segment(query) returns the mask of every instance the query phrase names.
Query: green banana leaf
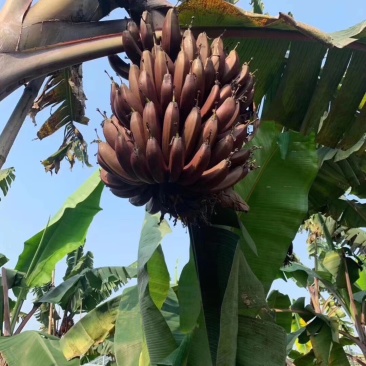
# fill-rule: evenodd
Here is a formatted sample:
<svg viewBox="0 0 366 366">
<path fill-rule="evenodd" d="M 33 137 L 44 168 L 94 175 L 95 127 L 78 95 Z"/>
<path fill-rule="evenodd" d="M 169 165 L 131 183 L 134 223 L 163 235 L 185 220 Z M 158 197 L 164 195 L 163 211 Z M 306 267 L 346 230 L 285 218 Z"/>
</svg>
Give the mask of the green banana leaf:
<svg viewBox="0 0 366 366">
<path fill-rule="evenodd" d="M 34 236 L 25 242 L 24 249 L 19 258 L 15 269 L 19 271 L 27 273 L 26 279 L 28 287 L 40 287 L 50 282 L 51 278 L 51 274 L 56 264 L 69 253 L 83 245 L 90 225 L 94 217 L 101 209 L 99 206 L 101 195 L 104 185 L 100 180 L 98 170 L 86 181 L 86 183 L 67 200 L 63 207 L 51 220 L 48 225 L 47 229 L 42 230 Z"/>
<path fill-rule="evenodd" d="M 0 337 L 0 353 L 8 366 L 18 366 L 22 365 L 33 366 L 77 366 L 81 364 L 78 359 L 67 361 L 60 348 L 60 341 L 58 338 L 34 331 L 26 331 L 17 335 L 9 337 Z"/>
<path fill-rule="evenodd" d="M 197 360 L 207 365 L 230 365 L 234 364 L 243 365 L 249 364 L 246 360 L 250 353 L 251 364 L 258 365 L 269 364 L 267 360 L 272 359 L 270 364 L 274 366 L 282 366 L 286 356 L 286 336 L 285 331 L 274 323 L 267 305 L 263 287 L 249 266 L 239 244 L 239 236 L 224 227 L 199 227 L 190 226 L 192 251 L 195 255 L 202 302 L 202 314 L 204 322 L 199 318 L 197 322 L 197 301 L 186 301 L 181 303 L 182 314 L 188 314 L 188 309 L 192 309 L 195 318 L 189 320 L 188 324 L 193 324 L 193 320 L 199 324 L 200 332 L 207 332 L 207 340 L 205 345 L 205 338 L 201 333 L 200 340 L 200 353 L 207 352 L 205 348 L 209 347 L 211 357 L 206 356 L 206 361 L 202 361 L 195 349 L 194 336 L 192 342 L 188 364 L 201 364 Z M 277 340 L 271 345 L 266 341 L 268 353 L 264 356 L 262 352 L 252 352 L 253 343 L 247 348 L 242 333 L 253 331 L 252 326 L 245 330 L 245 324 L 249 324 L 250 320 L 245 319 L 251 319 L 260 321 L 255 327 L 265 324 L 272 330 L 262 335 L 264 339 L 271 332 L 270 336 Z M 194 278 L 187 270 L 194 271 L 195 267 L 186 267 L 181 276 L 186 276 L 178 286 L 189 286 L 188 278 Z M 184 288 L 182 293 L 189 293 Z M 262 319 L 255 319 L 258 315 Z M 240 320 L 244 319 L 242 325 Z M 193 284 L 192 289 L 197 285 Z"/>
<path fill-rule="evenodd" d="M 166 288 L 169 283 L 165 261 L 160 247 L 162 239 L 171 231 L 166 221 L 160 222 L 160 214 L 152 215 L 146 213 L 145 220 L 141 233 L 139 248 L 138 265 L 139 263 L 138 281 L 139 299 L 143 329 L 150 360 L 151 364 L 156 364 L 170 355 L 178 346 L 168 325 L 163 315 L 156 304 L 161 305 L 161 301 L 167 294 Z M 150 275 L 154 279 L 152 288 L 150 286 Z M 156 286 L 157 278 L 161 282 L 161 286 Z"/>
<path fill-rule="evenodd" d="M 147 263 L 147 271 L 149 275 L 149 292 L 152 299 L 158 309 L 161 309 L 164 303 L 167 298 L 170 288 L 170 277 L 169 273 L 161 246 L 158 246 L 152 256 Z"/>
<path fill-rule="evenodd" d="M 277 290 L 272 290 L 267 299 L 268 305 L 272 309 L 285 309 L 289 310 L 291 303 L 290 299 L 288 295 L 283 294 Z M 287 333 L 291 333 L 292 315 L 289 311 L 288 313 L 276 313 L 275 317 L 276 323 L 284 328 Z"/>
<path fill-rule="evenodd" d="M 0 267 L 1 267 L 10 260 L 4 255 L 0 253 Z"/>
<path fill-rule="evenodd" d="M 131 279 L 137 276 L 136 264 L 126 267 L 104 267 L 84 270 L 80 274 L 71 277 L 45 294 L 38 302 L 59 304 L 65 310 L 71 303 L 73 307 L 68 310 L 77 311 L 88 311 L 92 310 L 103 301 L 107 299 L 111 295 L 112 291 L 117 291 L 121 286 L 126 284 Z"/>
<path fill-rule="evenodd" d="M 308 196 L 309 190 L 318 170 L 318 160 L 313 136 L 305 137 L 297 132 L 281 132 L 282 128 L 277 124 L 270 122 L 264 122 L 253 141 L 252 145 L 256 145 L 262 148 L 255 151 L 254 157 L 259 168 L 251 173 L 241 182 L 235 186 L 235 190 L 241 195 L 251 208 L 248 214 L 240 214 L 239 218 L 256 244 L 257 256 L 246 243 L 243 250 L 251 268 L 263 285 L 267 293 L 286 256 L 288 249 L 308 211 Z"/>
<path fill-rule="evenodd" d="M 116 322 L 114 341 L 114 353 L 118 366 L 133 366 L 138 365 L 144 341 L 142 329 L 142 321 L 139 303 L 139 295 L 137 285 L 124 290 L 119 306 Z"/>
<path fill-rule="evenodd" d="M 93 345 L 100 343 L 109 336 L 114 329 L 119 306 L 122 296 L 121 295 L 106 302 L 91 311 L 75 324 L 73 326 L 60 340 L 60 345 L 63 353 L 68 360 L 84 355 Z"/>
<path fill-rule="evenodd" d="M 6 196 L 12 183 L 15 179 L 15 169 L 13 168 L 9 168 L 7 169 L 0 169 L 0 188 L 4 196 Z"/>
</svg>

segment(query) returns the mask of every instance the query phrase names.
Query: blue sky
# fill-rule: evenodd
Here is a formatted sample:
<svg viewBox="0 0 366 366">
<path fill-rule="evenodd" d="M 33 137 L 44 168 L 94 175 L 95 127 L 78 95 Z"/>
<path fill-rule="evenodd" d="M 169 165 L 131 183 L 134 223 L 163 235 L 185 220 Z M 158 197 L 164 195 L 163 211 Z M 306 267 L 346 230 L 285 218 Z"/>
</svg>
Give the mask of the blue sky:
<svg viewBox="0 0 366 366">
<path fill-rule="evenodd" d="M 36 136 L 37 129 L 28 117 L 23 126 L 4 167 L 16 167 L 16 179 L 7 195 L 0 203 L 0 253 L 4 253 L 10 260 L 6 267 L 14 268 L 25 241 L 44 227 L 49 217 L 55 214 L 71 194 L 98 168 L 95 157 L 96 145 L 89 145 L 89 156 L 94 168 L 83 167 L 78 162 L 71 173 L 68 164 L 65 160 L 58 175 L 46 174 L 40 161 L 54 152 L 61 143 L 63 134 L 62 130 L 43 141 L 33 140 Z M 95 256 L 95 266 L 128 265 L 136 260 L 139 235 L 144 216 L 144 209 L 131 206 L 127 200 L 116 198 L 106 189 L 103 194 L 101 204 L 103 210 L 96 217 L 89 231 L 85 250 L 91 250 Z M 291 0 L 266 0 L 265 5 L 265 12 L 275 16 L 280 12 L 291 12 L 297 20 L 316 27 L 324 31 L 329 32 L 345 29 L 366 19 L 366 6 L 364 0 L 351 0 L 347 1 L 333 0 L 309 1 Z M 96 108 L 110 112 L 109 99 L 110 82 L 103 70 L 108 70 L 113 74 L 106 59 L 98 59 L 84 64 L 84 89 L 88 99 L 86 112 L 91 121 L 89 127 L 80 126 L 80 129 L 87 143 L 95 139 L 95 128 L 100 130 L 101 116 L 96 112 Z M 178 224 L 165 241 L 163 247 L 173 282 L 176 265 L 180 271 L 188 259 L 188 232 Z M 18 90 L 0 103 L 0 128 L 3 128 L 19 97 L 22 90 Z M 305 236 L 299 236 L 295 242 L 297 252 L 306 257 Z M 284 293 L 291 291 L 294 298 L 298 295 L 294 293 L 295 286 L 286 286 L 282 283 L 278 285 Z M 57 269 L 56 280 L 59 284 L 66 268 L 62 263 Z M 239 1 L 236 5 L 246 10 L 250 10 L 249 0 Z M 39 128 L 49 112 L 45 111 L 36 118 Z M 125 13 L 121 10 L 117 10 L 108 18 L 124 17 Z M 0 7 L 4 5 L 5 0 L 0 0 Z"/>
</svg>

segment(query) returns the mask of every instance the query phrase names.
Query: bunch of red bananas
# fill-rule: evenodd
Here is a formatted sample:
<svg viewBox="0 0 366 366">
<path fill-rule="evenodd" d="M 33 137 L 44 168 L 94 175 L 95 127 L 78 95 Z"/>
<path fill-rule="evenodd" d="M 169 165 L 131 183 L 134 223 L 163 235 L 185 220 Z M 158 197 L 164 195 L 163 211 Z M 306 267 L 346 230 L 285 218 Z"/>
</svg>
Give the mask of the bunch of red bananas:
<svg viewBox="0 0 366 366">
<path fill-rule="evenodd" d="M 215 38 L 211 43 L 206 33 L 200 33 L 196 40 L 190 27 L 181 34 L 177 10 L 173 8 L 167 12 L 161 32 L 154 31 L 150 14 L 144 11 L 139 28 L 132 20 L 128 24 L 128 29 L 123 32 L 123 43 L 126 54 L 132 62 L 127 72 L 120 64 L 122 60 L 116 55 L 109 57 L 112 68 L 129 81 L 129 85 L 119 85 L 112 80 L 111 95 L 111 105 L 114 117 L 105 120 L 103 129 L 106 142 L 99 142 L 98 161 L 101 167 L 101 178 L 116 196 L 126 198 L 135 206 L 145 205 L 149 213 L 168 213 L 185 224 L 203 219 L 208 220 L 216 204 L 247 212 L 248 206 L 233 189 L 234 185 L 245 177 L 252 169 L 252 150 L 245 147 L 258 125 L 253 99 L 255 81 L 247 63 L 241 65 L 236 48 L 227 54 L 221 37 Z"/>
</svg>

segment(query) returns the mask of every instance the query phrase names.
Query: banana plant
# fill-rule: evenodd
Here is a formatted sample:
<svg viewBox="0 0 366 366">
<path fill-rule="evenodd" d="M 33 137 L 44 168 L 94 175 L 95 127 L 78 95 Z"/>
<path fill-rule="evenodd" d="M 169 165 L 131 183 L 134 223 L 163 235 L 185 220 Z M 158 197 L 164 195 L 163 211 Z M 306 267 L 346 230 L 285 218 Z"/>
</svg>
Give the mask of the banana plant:
<svg viewBox="0 0 366 366">
<path fill-rule="evenodd" d="M 100 210 L 99 203 L 103 188 L 97 172 L 73 195 L 69 199 L 58 213 L 48 223 L 45 229 L 41 231 L 25 242 L 24 249 L 20 255 L 15 270 L 2 268 L 2 282 L 1 295 L 3 300 L 1 304 L 2 308 L 1 315 L 1 327 L 5 327 L 1 334 L 10 335 L 20 332 L 30 318 L 40 306 L 40 302 L 36 302 L 32 310 L 22 322 L 16 331 L 16 326 L 24 302 L 31 289 L 42 287 L 50 283 L 52 278 L 52 273 L 57 263 L 69 253 L 84 244 L 87 231 L 94 217 Z M 16 301 L 11 301 L 8 292 L 11 288 L 16 296 Z M 85 215 L 85 207 L 88 207 L 88 211 Z M 2 256 L 2 265 L 6 258 Z M 65 226 L 70 228 L 64 231 Z"/>
</svg>

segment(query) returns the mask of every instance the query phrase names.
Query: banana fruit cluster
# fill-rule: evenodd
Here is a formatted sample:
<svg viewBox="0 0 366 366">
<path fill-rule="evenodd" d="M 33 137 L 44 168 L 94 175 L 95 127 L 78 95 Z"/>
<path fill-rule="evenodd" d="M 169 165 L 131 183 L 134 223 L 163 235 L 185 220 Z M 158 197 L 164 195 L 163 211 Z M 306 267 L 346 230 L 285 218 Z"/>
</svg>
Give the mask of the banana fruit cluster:
<svg viewBox="0 0 366 366">
<path fill-rule="evenodd" d="M 166 15 L 161 32 L 154 32 L 151 15 L 144 11 L 139 28 L 132 20 L 122 35 L 125 52 L 132 63 L 127 71 L 117 55 L 108 58 L 114 70 L 129 81 L 129 86 L 112 81 L 110 99 L 113 116 L 104 120 L 103 130 L 106 142 L 99 142 L 98 161 L 101 167 L 101 178 L 116 196 L 128 199 L 135 206 L 146 205 L 146 210 L 151 213 L 161 212 L 163 216 L 167 213 L 186 224 L 203 219 L 207 221 L 216 204 L 240 211 L 248 211 L 248 206 L 233 189 L 234 185 L 241 180 L 253 169 L 252 150 L 245 147 L 259 123 L 253 102 L 255 79 L 246 63 L 241 65 L 236 48 L 227 53 L 221 36 L 210 42 L 206 33 L 200 33 L 196 40 L 190 27 L 181 34 L 177 10 L 173 7 Z"/>
</svg>

